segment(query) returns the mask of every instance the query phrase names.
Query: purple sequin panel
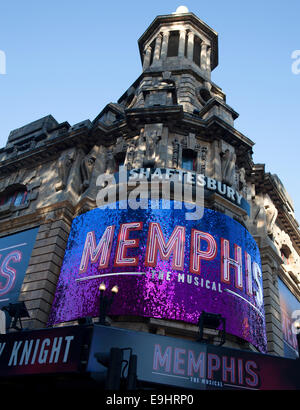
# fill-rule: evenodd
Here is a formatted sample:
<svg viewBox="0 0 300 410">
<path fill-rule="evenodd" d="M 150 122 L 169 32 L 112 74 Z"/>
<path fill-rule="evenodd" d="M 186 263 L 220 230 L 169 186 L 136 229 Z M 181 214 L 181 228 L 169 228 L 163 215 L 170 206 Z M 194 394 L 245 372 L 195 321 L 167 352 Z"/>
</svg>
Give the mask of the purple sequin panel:
<svg viewBox="0 0 300 410">
<path fill-rule="evenodd" d="M 119 288 L 119 292 L 114 299 L 109 311 L 109 315 L 138 316 L 180 321 L 196 324 L 202 311 L 221 314 L 226 318 L 226 331 L 251 343 L 262 352 L 266 352 L 265 318 L 262 297 L 262 284 L 260 254 L 254 239 L 242 225 L 225 215 L 206 208 L 202 218 L 196 221 L 186 220 L 186 209 L 173 209 L 179 204 L 171 201 L 171 209 L 95 209 L 75 218 L 72 225 L 48 325 L 74 320 L 84 316 L 99 316 L 99 284 L 104 282 L 107 289 L 105 293 L 109 298 L 111 288 L 116 284 Z M 167 244 L 177 226 L 184 228 L 185 237 L 184 252 L 184 264 L 181 270 L 174 269 L 175 246 L 168 256 L 163 259 L 160 254 L 160 250 L 156 251 L 157 258 L 155 266 L 145 266 L 149 227 L 149 223 L 157 223 L 161 230 L 164 242 L 162 246 Z M 101 253 L 94 252 L 92 262 L 90 256 L 85 273 L 79 271 L 88 232 L 93 232 L 96 247 L 108 226 L 115 227 L 108 265 L 105 269 L 98 269 Z M 200 268 L 198 273 L 191 273 L 190 258 L 193 249 L 191 242 L 193 230 L 208 233 L 213 239 L 216 246 L 215 254 L 211 260 L 200 259 Z M 121 225 L 130 222 L 142 222 L 142 228 L 128 231 L 126 240 L 139 239 L 138 247 L 127 247 L 121 258 L 137 258 L 139 266 L 114 267 L 120 229 Z M 238 279 L 234 261 L 238 259 L 237 247 L 239 247 L 242 260 L 242 283 Z M 209 241 L 201 240 L 197 250 L 202 255 L 209 255 Z M 221 281 L 221 269 L 227 267 L 228 276 L 226 281 Z M 227 254 L 223 249 L 227 243 Z"/>
</svg>

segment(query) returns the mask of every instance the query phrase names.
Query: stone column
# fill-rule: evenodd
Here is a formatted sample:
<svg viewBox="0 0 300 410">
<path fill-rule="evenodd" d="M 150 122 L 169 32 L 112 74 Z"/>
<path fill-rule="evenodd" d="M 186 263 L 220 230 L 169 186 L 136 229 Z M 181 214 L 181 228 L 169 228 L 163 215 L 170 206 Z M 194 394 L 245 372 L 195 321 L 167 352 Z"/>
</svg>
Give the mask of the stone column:
<svg viewBox="0 0 300 410">
<path fill-rule="evenodd" d="M 41 215 L 40 225 L 33 251 L 32 252 L 18 301 L 24 301 L 29 312 L 30 318 L 22 321 L 24 327 L 31 329 L 46 327 L 47 322 L 56 289 L 56 285 L 58 280 L 72 221 L 74 216 L 74 210 L 72 206 L 69 202 L 64 205 L 56 205 L 47 207 L 40 211 Z"/>
<path fill-rule="evenodd" d="M 147 69 L 148 68 L 150 64 L 151 54 L 151 48 L 152 47 L 148 46 L 145 51 L 144 55 L 143 66 L 143 70 Z"/>
<path fill-rule="evenodd" d="M 160 32 L 156 38 L 154 53 L 153 62 L 156 63 L 160 58 L 160 53 L 162 40 L 162 36 Z"/>
<path fill-rule="evenodd" d="M 200 66 L 202 70 L 206 70 L 207 68 L 207 52 L 208 44 L 203 42 L 201 45 L 201 53 L 200 62 Z"/>
<path fill-rule="evenodd" d="M 210 71 L 211 71 L 211 47 L 209 46 L 207 47 L 206 64 L 206 69 Z"/>
<path fill-rule="evenodd" d="M 193 61 L 194 42 L 194 33 L 190 31 L 189 30 L 188 34 L 187 55 L 187 58 Z"/>
<path fill-rule="evenodd" d="M 163 37 L 161 51 L 161 58 L 162 60 L 166 58 L 167 57 L 168 43 L 170 33 L 168 32 L 163 32 Z"/>
<path fill-rule="evenodd" d="M 179 45 L 178 56 L 180 57 L 184 57 L 185 49 L 186 34 L 186 30 L 180 30 Z"/>
</svg>

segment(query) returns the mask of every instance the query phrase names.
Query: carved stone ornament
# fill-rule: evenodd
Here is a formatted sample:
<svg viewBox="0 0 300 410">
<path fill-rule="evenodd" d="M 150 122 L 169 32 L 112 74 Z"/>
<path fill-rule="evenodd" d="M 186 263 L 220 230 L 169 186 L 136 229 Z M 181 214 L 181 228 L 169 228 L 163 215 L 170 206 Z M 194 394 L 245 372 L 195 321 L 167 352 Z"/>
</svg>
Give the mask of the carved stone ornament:
<svg viewBox="0 0 300 410">
<path fill-rule="evenodd" d="M 80 163 L 80 172 L 82 183 L 81 188 L 81 192 L 83 192 L 89 187 L 90 183 L 90 179 L 93 169 L 95 163 L 96 157 L 93 153 L 93 149 L 92 151 L 87 154 L 87 155 L 83 157 Z"/>
<path fill-rule="evenodd" d="M 235 174 L 235 170 L 236 156 L 234 152 L 232 152 L 228 149 L 226 149 L 226 151 L 221 154 L 221 165 L 222 177 L 222 181 L 228 185 L 232 185 L 234 184 Z"/>
<path fill-rule="evenodd" d="M 179 166 L 179 159 L 180 149 L 180 145 L 179 141 L 175 138 L 172 143 L 173 150 L 172 159 L 172 165 L 175 169 L 176 168 Z"/>
<path fill-rule="evenodd" d="M 244 167 L 243 167 L 238 170 L 239 182 L 239 187 L 238 187 L 240 191 L 244 191 L 244 190 L 246 186 L 246 180 L 245 175 L 246 177 L 246 172 Z"/>
<path fill-rule="evenodd" d="M 206 171 L 207 156 L 208 152 L 208 148 L 204 146 L 203 145 L 200 149 L 199 154 L 200 157 L 199 160 L 198 172 L 205 175 Z"/>
<path fill-rule="evenodd" d="M 136 154 L 137 147 L 136 146 L 136 141 L 133 141 L 133 140 L 129 142 L 128 143 L 126 157 L 126 161 L 125 161 L 128 168 L 129 169 L 133 168 L 134 163 Z"/>
<path fill-rule="evenodd" d="M 116 166 L 116 162 L 114 157 L 114 153 L 111 149 L 107 151 L 106 156 L 106 172 L 109 173 L 114 173 L 115 171 Z"/>
<path fill-rule="evenodd" d="M 57 164 L 58 168 L 58 175 L 60 180 L 56 185 L 56 191 L 64 190 L 66 188 L 69 175 L 73 164 L 75 159 L 75 151 L 67 151 L 69 152 L 64 152 L 60 157 Z"/>
<path fill-rule="evenodd" d="M 144 136 L 144 140 L 146 144 L 146 148 L 145 153 L 143 165 L 145 167 L 152 167 L 155 165 L 158 148 L 158 144 L 161 138 L 162 132 L 162 127 L 156 127 L 152 129 L 145 130 Z"/>
<path fill-rule="evenodd" d="M 264 205 L 266 216 L 266 225 L 268 235 L 273 233 L 273 229 L 276 219 L 278 215 L 278 211 L 277 209 L 268 195 L 266 195 L 264 199 Z"/>
</svg>

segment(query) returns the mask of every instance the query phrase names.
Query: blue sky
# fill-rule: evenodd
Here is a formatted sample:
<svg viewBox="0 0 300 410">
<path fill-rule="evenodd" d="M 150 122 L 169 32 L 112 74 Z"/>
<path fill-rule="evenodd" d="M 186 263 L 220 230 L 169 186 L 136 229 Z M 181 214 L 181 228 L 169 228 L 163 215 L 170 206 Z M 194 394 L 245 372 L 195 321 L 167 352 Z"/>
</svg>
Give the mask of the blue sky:
<svg viewBox="0 0 300 410">
<path fill-rule="evenodd" d="M 300 194 L 299 190 L 300 160 L 300 76 L 292 73 L 292 52 L 300 49 L 300 0 L 271 0 L 244 2 L 236 0 L 215 0 L 211 2 L 195 1 L 153 0 L 149 3 L 134 0 L 107 2 L 92 0 L 54 0 L 47 2 L 33 0 L 0 2 L 0 49 L 6 53 L 6 75 L 0 75 L 0 147 L 4 146 L 10 131 L 51 113 L 60 122 L 67 121 L 72 124 L 88 119 L 92 120 L 110 102 L 115 102 L 142 72 L 137 43 L 138 39 L 157 15 L 173 13 L 181 3 L 219 33 L 219 66 L 212 72 L 212 80 L 227 94 L 227 101 L 240 115 L 235 124 L 237 129 L 255 142 L 253 159 L 257 163 L 266 163 L 266 171 L 278 174 L 294 201 L 296 216 L 300 222 Z"/>
</svg>

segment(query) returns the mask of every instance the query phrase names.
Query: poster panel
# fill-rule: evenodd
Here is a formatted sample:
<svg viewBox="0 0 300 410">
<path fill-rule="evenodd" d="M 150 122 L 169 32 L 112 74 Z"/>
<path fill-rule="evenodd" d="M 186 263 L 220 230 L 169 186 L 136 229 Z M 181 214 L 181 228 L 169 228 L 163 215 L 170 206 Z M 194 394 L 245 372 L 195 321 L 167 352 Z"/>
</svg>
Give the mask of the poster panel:
<svg viewBox="0 0 300 410">
<path fill-rule="evenodd" d="M 285 357 L 292 358 L 298 358 L 298 346 L 296 332 L 293 326 L 293 322 L 300 316 L 300 303 L 283 282 L 282 280 L 278 278 L 278 284 L 280 304 L 281 316 L 282 329 L 283 333 L 284 347 L 284 353 Z"/>
<path fill-rule="evenodd" d="M 128 348 L 132 348 L 132 354 L 137 355 L 137 380 L 163 385 L 176 386 L 182 388 L 201 390 L 293 390 L 300 389 L 300 380 L 298 376 L 300 368 L 299 360 L 286 359 L 274 356 L 228 348 L 163 336 L 96 325 L 94 327 L 87 370 L 92 373 L 95 378 L 102 379 L 106 376 L 106 368 L 97 361 L 94 353 L 109 353 L 112 347 L 124 349 L 124 359 L 129 360 Z"/>
<path fill-rule="evenodd" d="M 9 304 L 10 303 L 16 303 L 19 297 L 20 291 L 35 241 L 38 230 L 38 228 L 35 228 L 0 238 L 0 309 Z"/>
</svg>

